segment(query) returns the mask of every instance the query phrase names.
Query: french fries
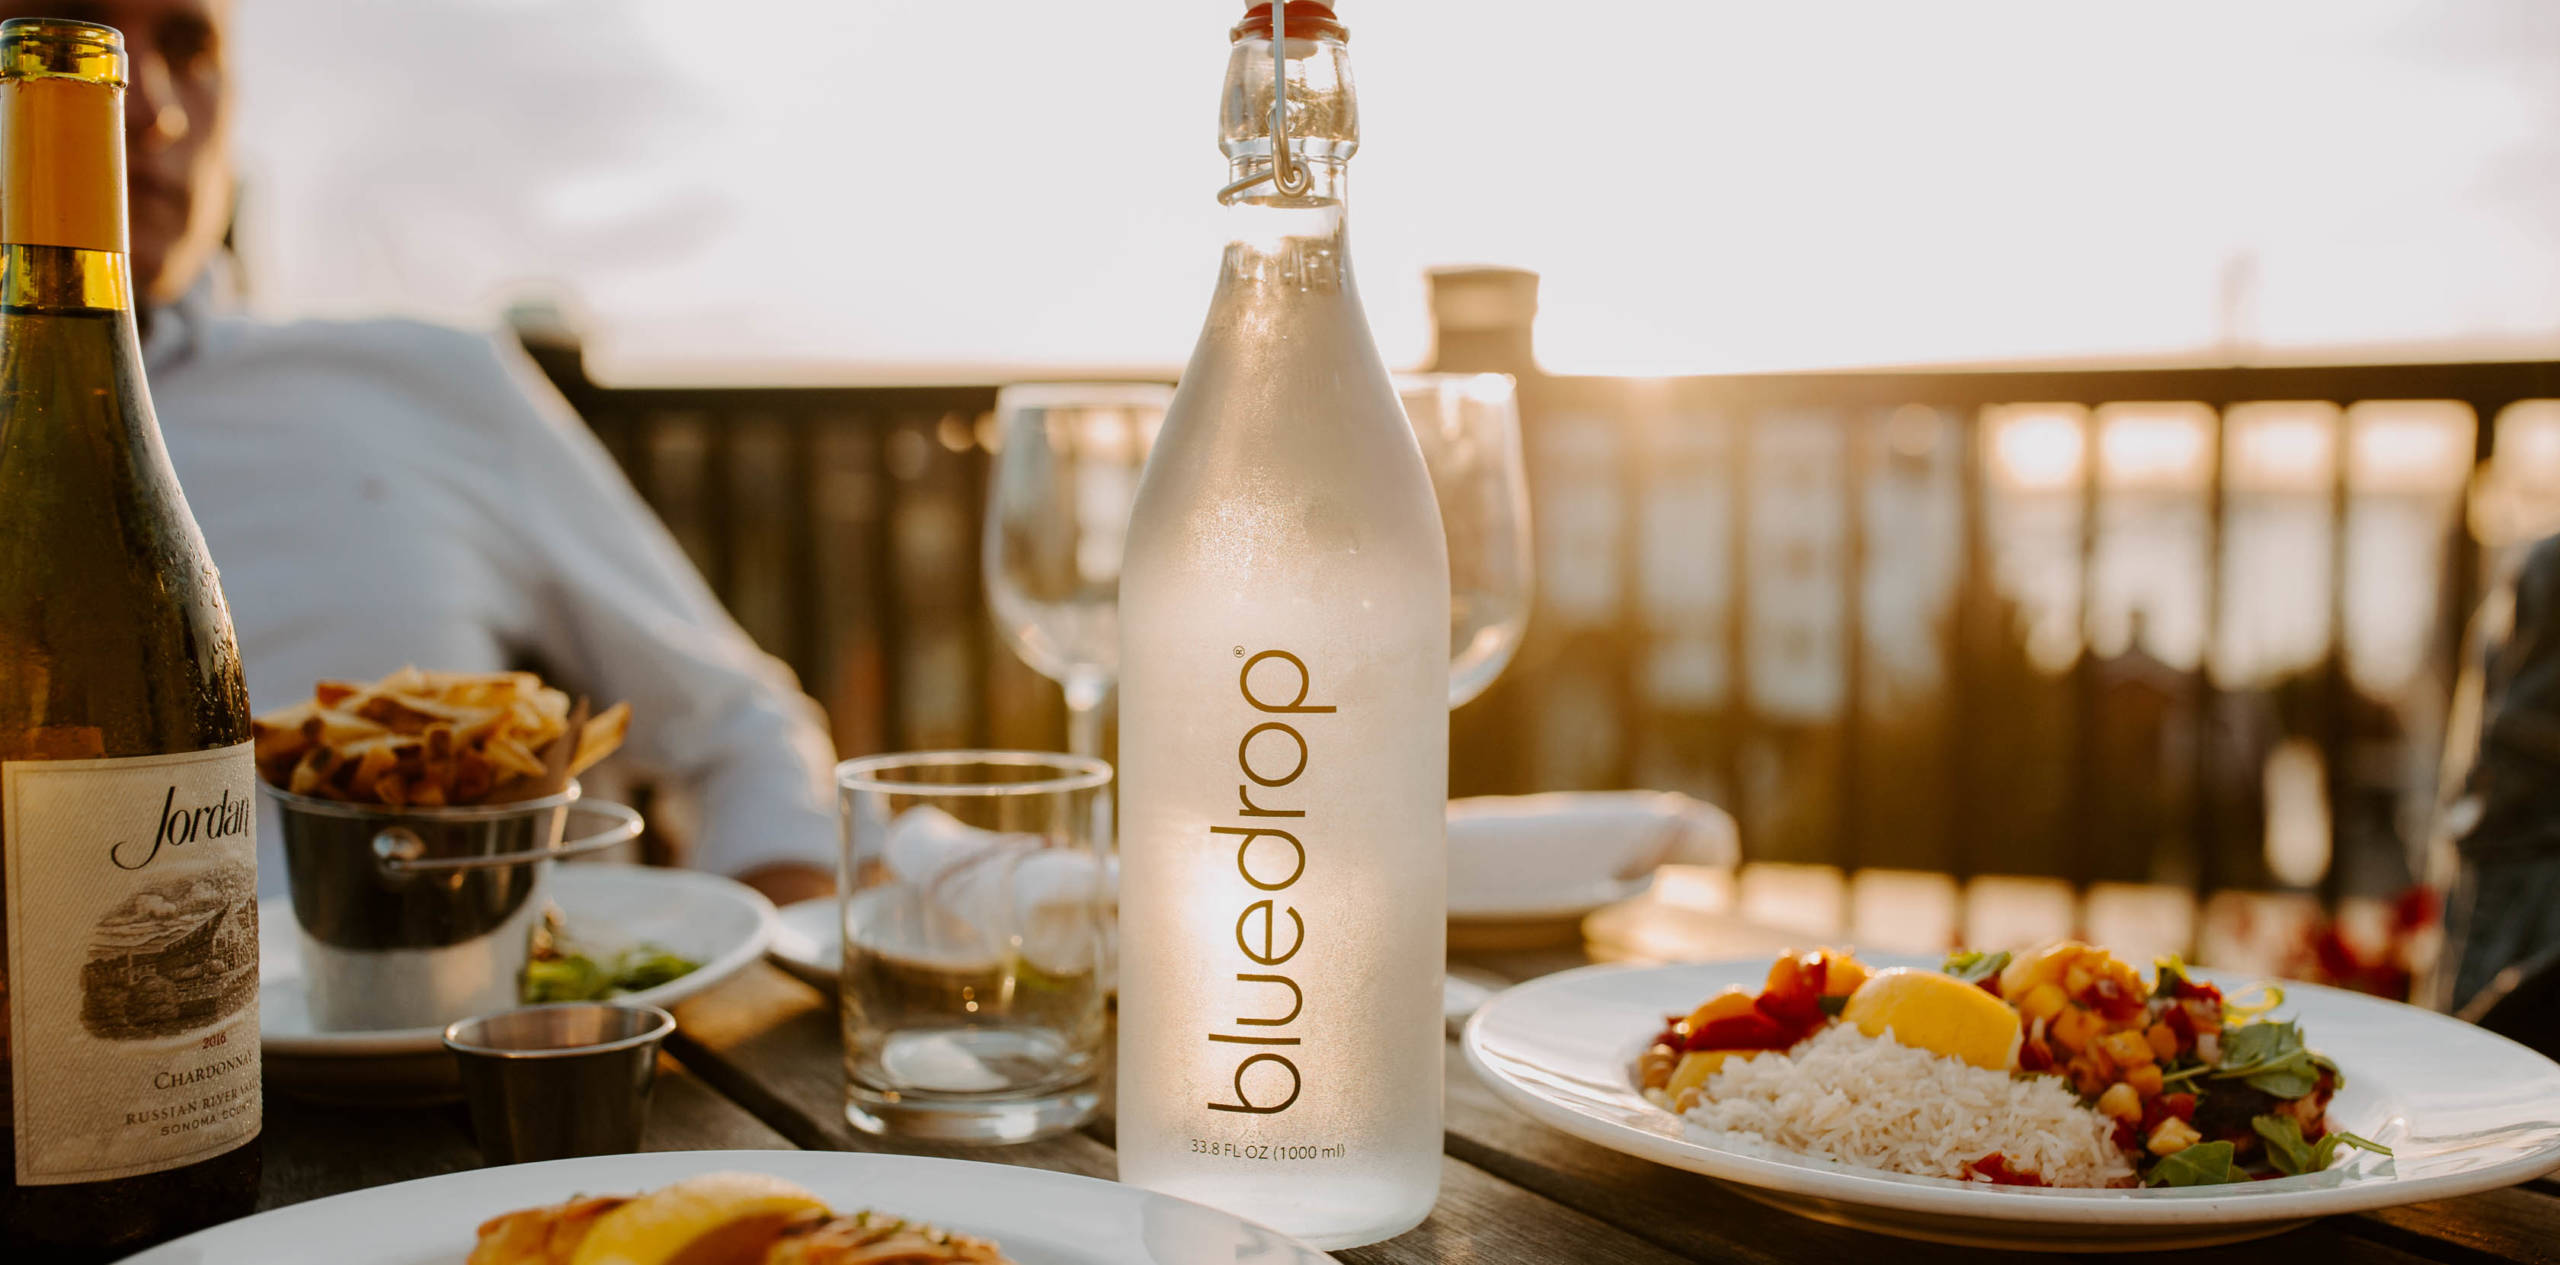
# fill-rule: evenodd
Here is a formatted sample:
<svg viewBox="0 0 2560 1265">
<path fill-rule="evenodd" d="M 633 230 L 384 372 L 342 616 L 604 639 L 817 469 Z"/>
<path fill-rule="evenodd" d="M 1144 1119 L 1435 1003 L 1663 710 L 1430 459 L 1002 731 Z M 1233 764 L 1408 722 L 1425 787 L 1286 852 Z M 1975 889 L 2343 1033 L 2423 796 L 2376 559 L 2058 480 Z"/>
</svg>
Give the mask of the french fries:
<svg viewBox="0 0 2560 1265">
<path fill-rule="evenodd" d="M 323 680 L 310 699 L 257 717 L 252 722 L 253 756 L 263 779 L 294 794 L 398 808 L 451 806 L 501 802 L 547 794 L 555 778 L 574 776 L 604 759 L 623 742 L 629 723 L 629 705 L 620 702 L 586 720 L 584 706 L 527 672 L 472 674 L 429 672 L 407 666 L 370 684 Z"/>
</svg>

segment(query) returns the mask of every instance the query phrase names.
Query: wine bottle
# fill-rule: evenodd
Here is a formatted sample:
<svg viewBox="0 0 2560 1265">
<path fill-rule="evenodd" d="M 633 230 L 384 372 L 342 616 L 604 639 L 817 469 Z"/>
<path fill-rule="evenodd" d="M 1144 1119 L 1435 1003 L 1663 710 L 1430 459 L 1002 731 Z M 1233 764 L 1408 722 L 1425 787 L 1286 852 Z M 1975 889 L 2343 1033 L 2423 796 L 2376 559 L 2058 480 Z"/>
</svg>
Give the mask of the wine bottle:
<svg viewBox="0 0 2560 1265">
<path fill-rule="evenodd" d="M 103 1260 L 252 1208 L 259 1180 L 260 1079 L 253 764 L 241 665 L 217 575 L 162 447 L 137 344 L 128 261 L 122 102 L 127 63 L 118 31 L 84 22 L 23 18 L 0 25 L 0 862 L 0 918 L 5 918 L 5 1049 L 0 1049 L 0 1116 L 12 1177 L 1 1226 L 14 1261 Z"/>
<path fill-rule="evenodd" d="M 1229 1210 L 1330 1249 L 1378 1241 L 1418 1224 L 1436 1200 L 1441 1156 L 1449 579 L 1442 525 L 1423 459 L 1365 322 L 1345 242 L 1345 166 L 1359 142 L 1345 31 L 1327 6 L 1299 0 L 1286 8 L 1287 172 L 1273 170 L 1274 37 L 1270 5 L 1255 6 L 1234 30 L 1221 119 L 1231 231 L 1207 321 L 1140 482 L 1121 581 L 1122 945 L 1116 1141 L 1121 1180 Z"/>
</svg>

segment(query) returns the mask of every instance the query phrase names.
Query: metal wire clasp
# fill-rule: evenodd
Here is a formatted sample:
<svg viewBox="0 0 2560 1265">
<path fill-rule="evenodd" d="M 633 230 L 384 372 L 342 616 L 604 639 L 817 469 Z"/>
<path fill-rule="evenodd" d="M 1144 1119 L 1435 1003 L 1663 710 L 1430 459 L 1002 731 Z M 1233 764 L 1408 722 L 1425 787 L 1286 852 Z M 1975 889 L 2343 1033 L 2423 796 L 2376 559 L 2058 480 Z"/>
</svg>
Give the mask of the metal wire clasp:
<svg viewBox="0 0 2560 1265">
<path fill-rule="evenodd" d="M 1306 193 L 1312 184 L 1308 173 L 1295 159 L 1290 147 L 1286 123 L 1286 18 L 1287 0 L 1272 0 L 1272 48 L 1274 101 L 1271 127 L 1272 161 L 1270 168 L 1233 181 L 1218 192 L 1218 199 L 1222 204 L 1231 203 L 1245 190 L 1268 181 L 1284 196 L 1295 197 Z"/>
</svg>

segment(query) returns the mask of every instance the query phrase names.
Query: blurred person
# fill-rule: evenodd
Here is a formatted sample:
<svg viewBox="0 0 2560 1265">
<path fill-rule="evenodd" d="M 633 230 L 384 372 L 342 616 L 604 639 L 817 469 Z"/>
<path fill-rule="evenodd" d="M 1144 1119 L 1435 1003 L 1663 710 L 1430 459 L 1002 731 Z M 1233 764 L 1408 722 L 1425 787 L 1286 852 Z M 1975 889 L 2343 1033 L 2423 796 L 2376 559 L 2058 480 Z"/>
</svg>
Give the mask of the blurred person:
<svg viewBox="0 0 2560 1265">
<path fill-rule="evenodd" d="M 2437 824 L 2433 875 L 2449 882 L 2444 942 L 2434 977 L 2422 1000 L 2477 1020 L 2504 1008 L 2509 1026 L 2519 1010 L 2538 1011 L 2540 1044 L 2517 1030 L 2508 1033 L 2546 1050 L 2560 1049 L 2560 932 L 2560 536 L 2536 543 L 2506 581 L 2495 587 L 2471 622 L 2448 735 L 2447 769 Z"/>
<path fill-rule="evenodd" d="M 124 32 L 131 68 L 125 102 L 132 268 L 151 392 L 173 464 L 224 577 L 253 704 L 260 712 L 306 698 L 316 679 L 370 679 L 404 664 L 463 672 L 535 665 L 569 691 L 633 706 L 628 762 L 675 785 L 699 808 L 693 865 L 735 875 L 782 903 L 831 891 L 837 837 L 830 747 L 819 708 L 737 626 L 596 440 L 515 344 L 403 319 L 266 324 L 224 311 L 223 243 L 234 201 L 226 37 L 233 0 L 0 0 L 0 17 L 49 16 L 105 23 Z M 261 890 L 281 891 L 285 873 L 272 814 L 262 814 Z"/>
</svg>

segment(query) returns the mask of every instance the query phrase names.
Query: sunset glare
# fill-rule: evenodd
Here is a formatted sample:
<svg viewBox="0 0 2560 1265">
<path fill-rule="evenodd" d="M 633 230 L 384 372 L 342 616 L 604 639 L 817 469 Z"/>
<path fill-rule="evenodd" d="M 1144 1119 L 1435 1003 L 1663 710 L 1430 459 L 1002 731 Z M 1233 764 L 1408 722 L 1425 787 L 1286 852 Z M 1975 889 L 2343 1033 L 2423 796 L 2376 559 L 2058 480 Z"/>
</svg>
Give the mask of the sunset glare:
<svg viewBox="0 0 2560 1265">
<path fill-rule="evenodd" d="M 1413 368 L 1430 358 L 1424 270 L 1474 262 L 1541 272 L 1540 361 L 1554 372 L 1671 373 L 2057 359 L 2204 362 L 2542 354 L 2560 329 L 2560 12 L 2525 0 L 2442 6 L 2407 0 L 2085 8 L 2042 4 L 1793 6 L 1682 0 L 1485 0 L 1467 5 L 1349 0 L 1366 134 L 1352 189 L 1363 293 L 1388 364 Z M 599 370 L 616 379 L 946 380 L 1067 370 L 1168 372 L 1189 354 L 1220 242 L 1215 99 L 1234 2 L 1127 0 L 1104 26 L 1060 26 L 1058 6 L 1023 0 L 774 0 L 759 19 L 792 32 L 785 66 L 702 36 L 703 9 L 671 0 L 247 1 L 243 33 L 244 250 L 255 303 L 280 314 L 405 310 L 486 321 L 511 299 L 546 297 L 581 314 Z M 460 17 L 505 21 L 508 41 L 476 41 Z"/>
</svg>

